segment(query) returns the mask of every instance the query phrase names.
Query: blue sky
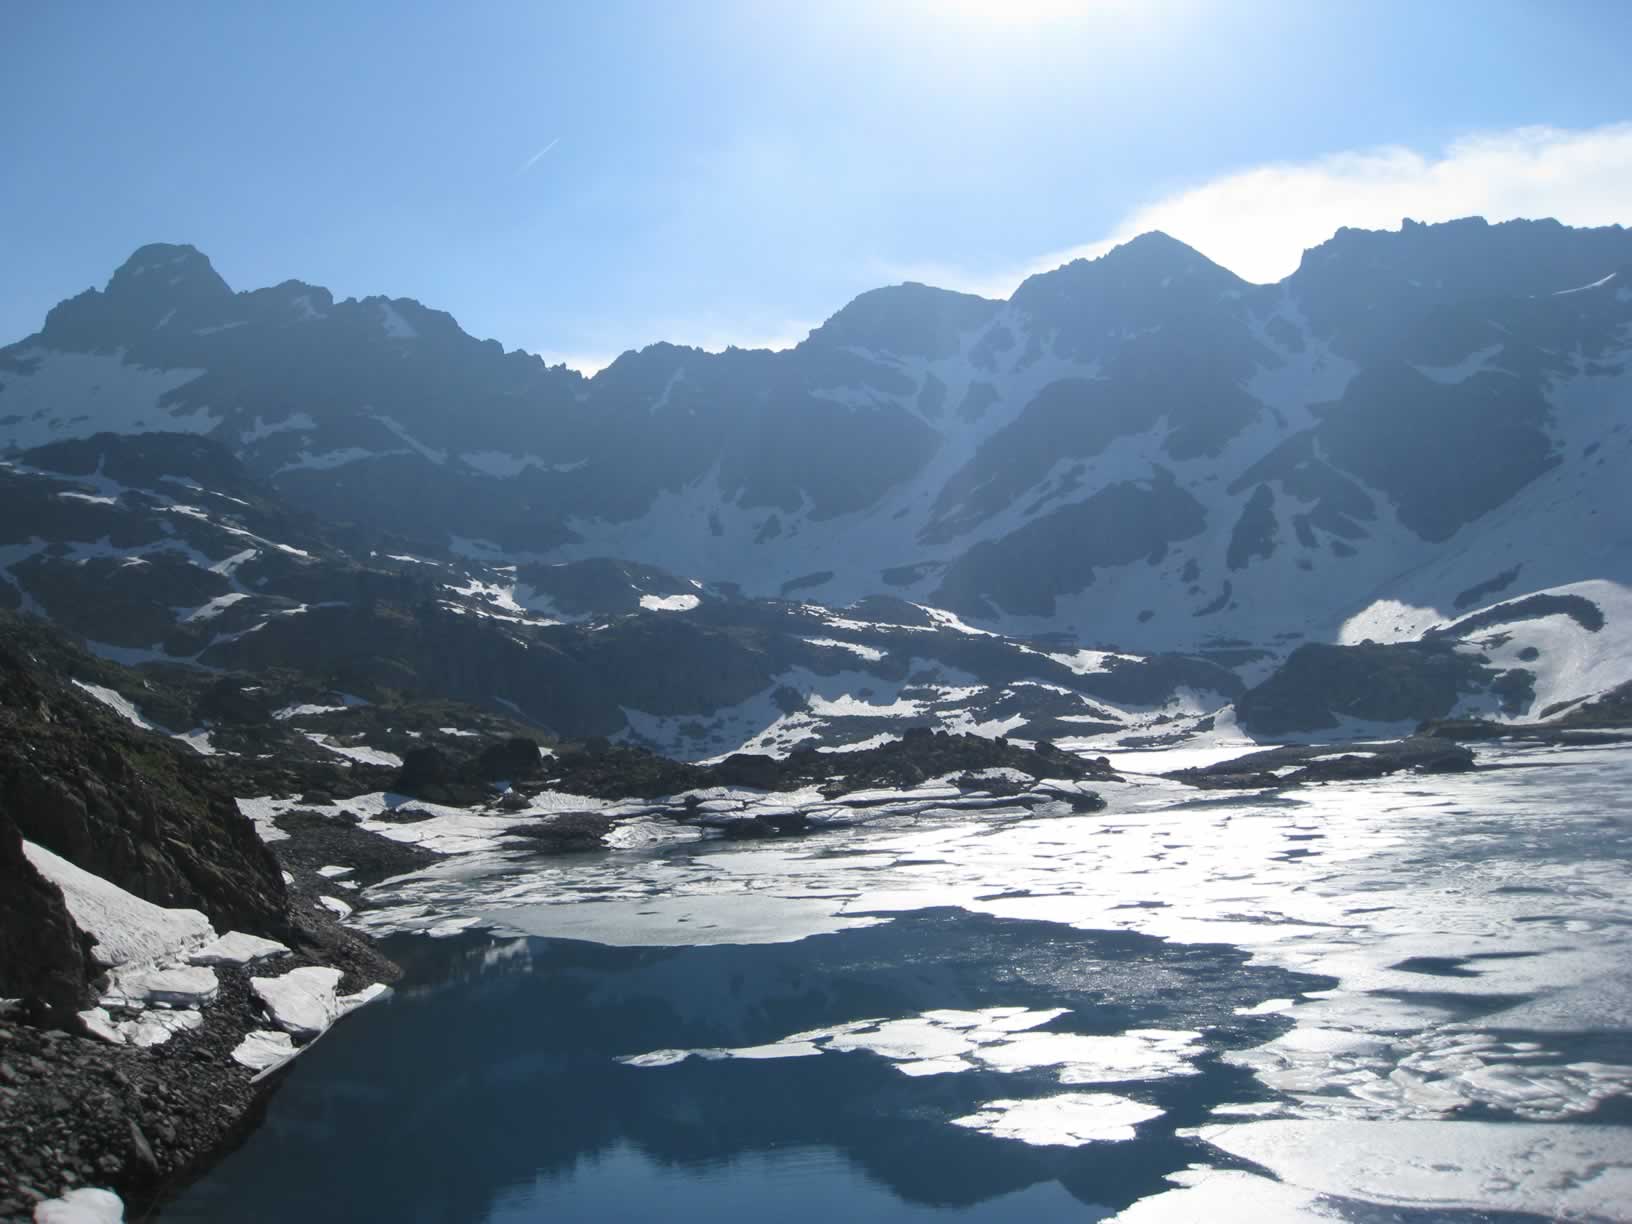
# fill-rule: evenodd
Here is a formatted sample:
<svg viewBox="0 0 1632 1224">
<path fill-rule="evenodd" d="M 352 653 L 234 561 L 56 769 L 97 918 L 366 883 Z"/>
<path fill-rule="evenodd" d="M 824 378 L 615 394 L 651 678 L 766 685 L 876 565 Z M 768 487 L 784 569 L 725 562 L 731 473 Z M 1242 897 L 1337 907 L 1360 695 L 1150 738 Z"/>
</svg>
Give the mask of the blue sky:
<svg viewBox="0 0 1632 1224">
<path fill-rule="evenodd" d="M 1201 0 L 915 0 L 677 3 L 11 5 L 0 51 L 0 284 L 0 343 L 33 332 L 52 303 L 105 279 L 140 243 L 193 242 L 237 289 L 299 277 L 346 296 L 388 292 L 451 311 L 469 332 L 586 366 L 659 338 L 707 345 L 789 343 L 864 289 L 908 278 L 1002 294 L 1024 273 L 1157 224 L 1253 279 L 1274 279 L 1337 224 L 1397 225 L 1400 216 L 1555 215 L 1575 223 L 1632 222 L 1631 3 L 1206 3 Z"/>
</svg>

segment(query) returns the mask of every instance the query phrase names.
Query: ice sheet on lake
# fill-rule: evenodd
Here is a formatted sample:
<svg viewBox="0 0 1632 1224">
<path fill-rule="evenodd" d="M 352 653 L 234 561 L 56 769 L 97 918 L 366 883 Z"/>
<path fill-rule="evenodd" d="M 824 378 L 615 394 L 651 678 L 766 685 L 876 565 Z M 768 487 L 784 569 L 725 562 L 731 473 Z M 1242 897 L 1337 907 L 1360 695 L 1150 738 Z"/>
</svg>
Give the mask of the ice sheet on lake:
<svg viewBox="0 0 1632 1224">
<path fill-rule="evenodd" d="M 1382 1165 L 1298 1180 L 1280 1166 L 1284 1151 L 1387 1150 L 1406 1133 L 1426 1151 L 1473 1136 L 1457 1115 L 1488 1110 L 1508 1118 L 1495 1137 L 1536 1136 L 1530 1181 L 1559 1185 L 1563 1203 L 1589 1202 L 1590 1153 L 1572 1135 L 1632 1150 L 1624 1126 L 1578 1127 L 1568 1122 L 1632 1092 L 1624 1036 L 1582 1054 L 1584 1036 L 1625 1033 L 1632 1000 L 1622 967 L 1632 959 L 1632 821 L 1624 804 L 1632 757 L 1624 747 L 1479 747 L 1482 763 L 1507 766 L 1459 776 L 1403 777 L 1268 796 L 1200 794 L 1161 779 L 1130 774 L 1127 786 L 1103 786 L 1107 811 L 1063 820 L 990 820 L 984 813 L 947 811 L 882 792 L 869 823 L 794 842 L 697 844 L 665 853 L 607 856 L 592 873 L 493 858 L 440 865 L 372 892 L 364 920 L 382 930 L 412 929 L 473 914 L 532 933 L 632 945 L 739 942 L 739 922 L 783 940 L 932 907 L 1240 948 L 1254 963 L 1331 977 L 1333 990 L 1243 1000 L 1242 1013 L 1285 1016 L 1291 1030 L 1227 1058 L 1255 1074 L 1261 1091 L 1215 1108 L 1207 1141 L 1277 1169 L 1290 1185 L 1249 1183 L 1270 1218 L 1326 1218 L 1325 1194 L 1377 1199 L 1395 1173 Z M 1110 1075 L 1178 1074 L 1212 1045 L 1210 1036 L 1154 1042 L 1126 1033 L 1090 1037 L 1051 1023 L 965 1047 L 966 1032 L 931 1014 L 877 1018 L 742 1049 L 631 1052 L 648 1064 L 680 1058 L 813 1057 L 866 1050 L 912 1075 L 1046 1063 L 1049 1083 L 1117 1083 Z M 1456 1151 L 1431 1193 L 1494 1210 L 1531 1210 Z M 1240 1187 L 1211 1177 L 1153 1198 L 1143 1219 L 1230 1218 L 1216 1207 Z M 1323 1135 L 1257 1155 L 1255 1135 Z M 1618 1192 L 1624 1170 L 1611 1160 L 1596 1180 Z M 721 793 L 703 801 L 748 804 L 753 796 Z M 1538 1144 L 1551 1133 L 1561 1142 L 1551 1157 Z"/>
<path fill-rule="evenodd" d="M 1591 1125 L 1405 1121 L 1377 1123 L 1266 1121 L 1239 1125 L 1202 1127 L 1195 1135 L 1222 1150 L 1269 1169 L 1285 1182 L 1314 1192 L 1394 1205 L 1446 1211 L 1528 1212 L 1551 1219 L 1598 1220 L 1625 1219 L 1626 1204 L 1632 1203 L 1632 1149 L 1624 1127 Z"/>
<path fill-rule="evenodd" d="M 1307 1221 L 1331 1221 L 1345 1218 L 1314 1193 L 1241 1170 L 1195 1166 L 1167 1177 L 1176 1188 L 1144 1198 L 1110 1219 L 1107 1224 L 1219 1224 L 1300 1224 Z"/>
<path fill-rule="evenodd" d="M 877 925 L 887 918 L 835 916 L 831 905 L 821 900 L 733 895 L 704 895 L 685 897 L 655 897 L 641 902 L 605 901 L 572 905 L 538 905 L 509 908 L 487 915 L 494 925 L 526 935 L 593 941 L 611 946 L 683 946 L 712 943 L 750 944 L 790 942 L 818 934 Z"/>
</svg>

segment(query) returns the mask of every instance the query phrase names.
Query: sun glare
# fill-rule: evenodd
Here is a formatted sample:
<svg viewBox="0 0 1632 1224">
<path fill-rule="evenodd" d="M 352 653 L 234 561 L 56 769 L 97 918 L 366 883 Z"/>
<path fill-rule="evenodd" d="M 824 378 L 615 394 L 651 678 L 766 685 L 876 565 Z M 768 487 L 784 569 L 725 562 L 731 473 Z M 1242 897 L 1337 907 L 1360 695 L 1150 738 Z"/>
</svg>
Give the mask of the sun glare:
<svg viewBox="0 0 1632 1224">
<path fill-rule="evenodd" d="M 1130 10 L 1133 6 L 1130 0 L 936 0 L 932 7 L 941 13 L 989 26 L 1034 27 L 1090 17 L 1101 17 L 1109 13 Z"/>
</svg>

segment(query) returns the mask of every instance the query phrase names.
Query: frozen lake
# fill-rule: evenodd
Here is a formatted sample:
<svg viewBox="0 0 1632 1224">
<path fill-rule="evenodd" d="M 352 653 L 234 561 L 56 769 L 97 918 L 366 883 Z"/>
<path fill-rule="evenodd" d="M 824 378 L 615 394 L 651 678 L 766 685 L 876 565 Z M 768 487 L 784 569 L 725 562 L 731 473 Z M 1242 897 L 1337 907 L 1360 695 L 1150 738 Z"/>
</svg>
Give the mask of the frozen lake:
<svg viewBox="0 0 1632 1224">
<path fill-rule="evenodd" d="M 387 949 L 408 971 L 394 998 L 351 1017 L 295 1063 L 245 1145 L 158 1213 L 163 1221 L 480 1221 L 653 1219 L 1163 1221 L 1632 1219 L 1632 750 L 1604 748 L 1483 751 L 1480 773 L 1309 788 L 1278 796 L 1198 793 L 1150 777 L 1105 790 L 1109 811 L 1054 820 L 934 809 L 773 843 L 690 842 L 519 864 L 496 856 L 449 863 L 378 892 L 373 930 L 480 923 L 446 939 L 392 934 Z"/>
</svg>

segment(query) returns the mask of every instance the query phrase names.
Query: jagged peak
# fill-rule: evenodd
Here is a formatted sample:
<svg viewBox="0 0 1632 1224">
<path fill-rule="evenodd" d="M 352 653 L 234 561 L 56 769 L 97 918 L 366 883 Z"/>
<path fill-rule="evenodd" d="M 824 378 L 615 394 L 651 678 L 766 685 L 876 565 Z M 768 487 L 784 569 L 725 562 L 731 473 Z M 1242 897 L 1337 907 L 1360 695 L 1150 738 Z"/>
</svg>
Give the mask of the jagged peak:
<svg viewBox="0 0 1632 1224">
<path fill-rule="evenodd" d="M 1398 229 L 1339 228 L 1331 238 L 1305 251 L 1293 282 L 1307 282 L 1352 272 L 1402 279 L 1439 291 L 1545 295 L 1594 282 L 1632 260 L 1632 232 L 1620 225 L 1573 229 L 1552 218 L 1514 219 L 1493 223 L 1478 215 L 1438 222 L 1421 222 L 1404 217 Z"/>
</svg>

